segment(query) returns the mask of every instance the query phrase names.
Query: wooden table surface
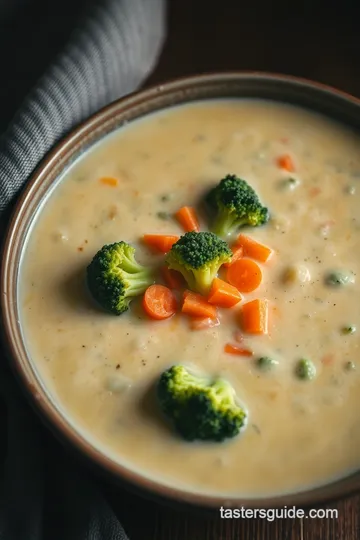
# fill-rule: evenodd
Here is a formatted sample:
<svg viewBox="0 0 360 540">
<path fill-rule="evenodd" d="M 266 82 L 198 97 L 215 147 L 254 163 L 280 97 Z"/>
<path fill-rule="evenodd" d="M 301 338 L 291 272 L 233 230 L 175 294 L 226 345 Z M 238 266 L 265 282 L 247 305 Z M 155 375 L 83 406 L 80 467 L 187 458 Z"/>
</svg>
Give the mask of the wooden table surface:
<svg viewBox="0 0 360 540">
<path fill-rule="evenodd" d="M 306 77 L 330 84 L 360 97 L 360 37 L 355 10 L 355 1 L 317 1 L 303 0 L 296 5 L 280 1 L 262 2 L 255 0 L 248 2 L 225 0 L 215 2 L 198 0 L 170 0 L 168 38 L 157 67 L 147 83 L 152 84 L 183 75 L 226 69 L 270 71 Z M 356 540 L 360 539 L 360 495 L 330 506 L 338 510 L 338 519 L 292 519 L 269 522 L 265 520 L 225 520 L 216 515 L 211 519 L 201 516 L 184 514 L 141 499 L 132 495 L 110 493 L 110 498 L 132 540 Z"/>
</svg>

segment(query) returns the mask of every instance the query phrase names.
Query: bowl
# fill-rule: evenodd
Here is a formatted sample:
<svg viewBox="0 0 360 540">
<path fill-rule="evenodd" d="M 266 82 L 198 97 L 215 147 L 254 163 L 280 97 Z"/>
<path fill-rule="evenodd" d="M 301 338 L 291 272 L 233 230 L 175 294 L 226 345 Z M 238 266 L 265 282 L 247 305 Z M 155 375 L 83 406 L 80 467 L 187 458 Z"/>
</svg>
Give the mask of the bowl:
<svg viewBox="0 0 360 540">
<path fill-rule="evenodd" d="M 53 433 L 79 457 L 112 482 L 160 501 L 184 507 L 218 511 L 221 506 L 228 508 L 275 508 L 284 506 L 313 507 L 351 494 L 360 489 L 360 472 L 324 486 L 303 492 L 272 497 L 251 499 L 239 498 L 230 499 L 186 493 L 175 487 L 170 488 L 146 478 L 113 461 L 96 449 L 77 432 L 58 409 L 36 372 L 26 351 L 20 327 L 17 289 L 19 265 L 26 237 L 33 220 L 44 198 L 54 185 L 60 173 L 83 152 L 113 130 L 135 119 L 170 106 L 197 100 L 222 97 L 259 98 L 289 103 L 307 108 L 341 122 L 356 130 L 360 129 L 360 102 L 353 97 L 329 87 L 293 77 L 260 73 L 216 73 L 181 79 L 130 95 L 111 104 L 93 116 L 70 134 L 48 154 L 31 178 L 16 205 L 5 236 L 1 273 L 1 304 L 4 340 L 8 358 L 15 375 L 34 409 Z"/>
</svg>

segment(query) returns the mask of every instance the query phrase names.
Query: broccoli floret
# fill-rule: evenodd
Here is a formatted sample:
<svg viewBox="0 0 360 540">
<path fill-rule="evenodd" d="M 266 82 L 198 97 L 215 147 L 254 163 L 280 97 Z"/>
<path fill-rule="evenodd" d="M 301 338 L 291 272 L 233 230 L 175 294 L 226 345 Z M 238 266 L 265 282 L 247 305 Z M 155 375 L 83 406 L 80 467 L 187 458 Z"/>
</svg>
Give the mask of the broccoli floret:
<svg viewBox="0 0 360 540">
<path fill-rule="evenodd" d="M 163 412 L 172 422 L 177 432 L 187 441 L 195 440 L 220 442 L 238 435 L 247 422 L 247 413 L 235 401 L 236 397 L 234 389 L 227 381 L 220 379 L 213 380 L 190 374 L 184 366 L 176 365 L 163 372 L 158 382 L 157 393 L 159 403 Z"/>
<path fill-rule="evenodd" d="M 177 432 L 187 441 L 207 441 L 220 442 L 238 435 L 247 422 L 247 415 L 244 409 L 237 404 L 235 392 L 231 384 L 222 379 L 212 379 L 191 374 L 183 365 L 175 365 L 162 373 L 158 382 L 157 393 L 159 403 L 162 411 L 173 424 Z"/>
<path fill-rule="evenodd" d="M 244 180 L 239 178 L 235 175 L 228 175 L 219 182 L 219 184 L 210 191 L 206 198 L 206 202 L 215 214 L 212 231 L 221 237 L 225 237 L 233 233 L 239 228 L 245 226 L 250 226 L 255 227 L 263 225 L 268 221 L 270 216 L 268 208 L 264 207 L 261 203 L 254 189 Z"/>
<path fill-rule="evenodd" d="M 118 316 L 128 310 L 131 300 L 135 297 L 142 294 L 153 282 L 152 271 L 138 263 L 135 258 L 135 248 L 125 242 L 121 241 L 116 243 L 105 245 L 98 251 L 87 268 L 87 283 L 89 291 L 94 299 L 103 309 Z"/>
<path fill-rule="evenodd" d="M 227 243 L 212 233 L 208 232 L 188 232 L 179 239 L 172 247 L 166 258 L 169 268 L 181 272 L 191 290 L 196 291 L 202 294 L 206 294 L 209 290 L 212 282 L 220 268 L 223 264 L 230 261 L 233 255 Z"/>
</svg>

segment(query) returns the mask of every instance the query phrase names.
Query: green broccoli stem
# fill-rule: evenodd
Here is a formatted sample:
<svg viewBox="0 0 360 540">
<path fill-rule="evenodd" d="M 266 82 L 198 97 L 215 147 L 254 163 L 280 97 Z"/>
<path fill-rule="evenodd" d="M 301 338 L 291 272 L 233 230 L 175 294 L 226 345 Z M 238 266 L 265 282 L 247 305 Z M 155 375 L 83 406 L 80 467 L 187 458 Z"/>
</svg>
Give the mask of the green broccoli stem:
<svg viewBox="0 0 360 540">
<path fill-rule="evenodd" d="M 151 271 L 144 270 L 135 274 L 122 272 L 123 277 L 127 280 L 128 286 L 123 297 L 128 298 L 138 296 L 144 293 L 148 287 L 154 283 L 154 278 Z"/>
<path fill-rule="evenodd" d="M 193 281 L 194 290 L 198 292 L 203 295 L 207 295 L 211 287 L 212 282 L 217 275 L 218 269 L 219 269 L 217 265 L 211 265 L 211 267 L 205 270 L 203 268 L 197 271 L 197 270 L 193 271 L 194 277 L 193 276 L 194 283 Z"/>
<path fill-rule="evenodd" d="M 230 213 L 226 212 L 220 212 L 213 223 L 212 230 L 216 235 L 223 238 L 228 236 L 232 234 L 237 227 L 242 224 L 237 221 L 236 217 L 233 217 Z"/>
<path fill-rule="evenodd" d="M 182 274 L 183 277 L 187 284 L 189 289 L 195 291 L 196 289 L 196 280 L 194 275 L 192 271 L 185 269 L 183 265 L 179 264 L 177 261 L 171 260 L 169 267 L 171 269 L 177 271 Z"/>
<path fill-rule="evenodd" d="M 209 268 L 205 270 L 202 268 L 198 270 L 188 270 L 184 269 L 181 265 L 172 264 L 171 268 L 180 272 L 183 276 L 190 290 L 197 292 L 202 295 L 207 295 L 209 292 L 212 283 L 217 274 L 218 268 L 217 266 Z"/>
<path fill-rule="evenodd" d="M 132 254 L 128 254 L 122 258 L 121 263 L 121 268 L 126 272 L 129 274 L 139 274 L 146 273 L 147 271 L 145 267 L 139 264 L 136 260 L 134 255 Z"/>
<path fill-rule="evenodd" d="M 172 260 L 169 266 L 172 270 L 178 271 L 183 277 L 187 284 L 188 288 L 192 291 L 197 292 L 201 294 L 206 294 L 210 287 L 212 280 L 209 283 L 209 278 L 202 269 L 197 272 L 196 271 L 188 270 L 182 265 Z"/>
</svg>

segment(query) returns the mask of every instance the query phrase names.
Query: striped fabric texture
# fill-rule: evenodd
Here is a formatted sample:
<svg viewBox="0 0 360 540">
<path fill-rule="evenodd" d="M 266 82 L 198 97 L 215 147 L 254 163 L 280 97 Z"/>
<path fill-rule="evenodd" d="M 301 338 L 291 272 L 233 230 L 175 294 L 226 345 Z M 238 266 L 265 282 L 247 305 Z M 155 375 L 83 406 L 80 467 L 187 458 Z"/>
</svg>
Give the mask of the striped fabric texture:
<svg viewBox="0 0 360 540">
<path fill-rule="evenodd" d="M 165 0 L 99 0 L 90 6 L 81 23 L 74 31 L 69 42 L 25 100 L 6 133 L 2 137 L 0 143 L 0 213 L 8 208 L 34 169 L 53 145 L 80 122 L 110 102 L 135 90 L 144 80 L 154 67 L 163 43 L 165 19 Z"/>
</svg>

